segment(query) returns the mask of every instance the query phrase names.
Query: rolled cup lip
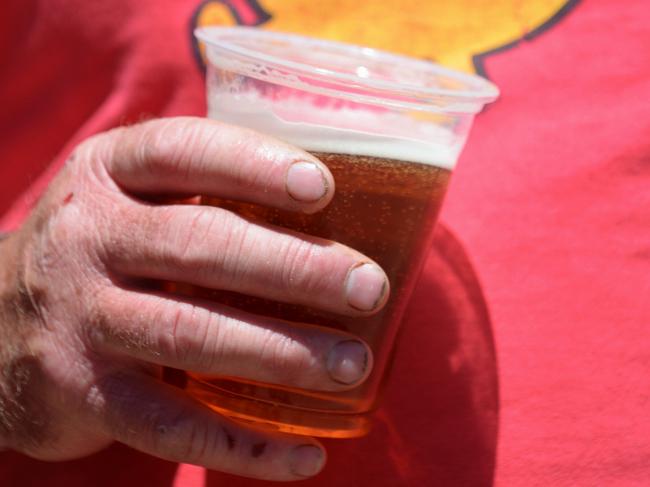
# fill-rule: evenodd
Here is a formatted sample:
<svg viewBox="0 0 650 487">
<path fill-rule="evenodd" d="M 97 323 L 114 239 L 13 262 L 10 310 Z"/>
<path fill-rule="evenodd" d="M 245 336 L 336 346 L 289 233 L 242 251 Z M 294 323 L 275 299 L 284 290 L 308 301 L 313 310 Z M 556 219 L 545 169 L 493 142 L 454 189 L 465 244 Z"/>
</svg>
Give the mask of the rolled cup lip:
<svg viewBox="0 0 650 487">
<path fill-rule="evenodd" d="M 227 27 L 211 26 L 196 28 L 193 34 L 210 48 L 228 56 L 209 60 L 225 69 L 232 69 L 246 75 L 315 93 L 379 105 L 426 111 L 454 113 L 475 113 L 480 111 L 484 105 L 495 100 L 499 95 L 499 90 L 494 84 L 481 77 L 461 72 L 427 61 L 366 47 L 334 41 L 317 39 L 299 35 L 275 32 L 249 27 Z M 394 64 L 401 63 L 406 67 L 436 76 L 442 76 L 461 82 L 470 89 L 459 90 L 427 86 L 423 84 L 397 82 L 345 73 L 286 59 L 241 45 L 241 41 L 252 40 L 271 42 L 280 40 L 293 43 L 302 50 L 329 49 L 378 62 Z M 271 68 L 291 71 L 295 76 L 279 79 L 270 74 L 265 74 L 254 68 L 253 63 L 262 63 Z M 345 88 L 350 86 L 367 90 L 370 94 L 348 92 Z M 315 86 L 303 80 L 326 81 L 328 86 Z"/>
</svg>

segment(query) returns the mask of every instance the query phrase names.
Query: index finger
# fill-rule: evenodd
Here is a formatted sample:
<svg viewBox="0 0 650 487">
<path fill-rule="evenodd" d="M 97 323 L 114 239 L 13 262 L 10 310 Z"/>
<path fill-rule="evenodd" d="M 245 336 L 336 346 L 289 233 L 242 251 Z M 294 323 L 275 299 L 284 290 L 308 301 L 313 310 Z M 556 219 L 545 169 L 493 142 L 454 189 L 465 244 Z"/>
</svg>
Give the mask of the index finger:
<svg viewBox="0 0 650 487">
<path fill-rule="evenodd" d="M 102 135 L 99 140 L 103 162 L 111 177 L 126 190 L 140 194 L 199 194 L 250 202 L 284 209 L 311 213 L 328 205 L 334 191 L 334 179 L 325 165 L 309 153 L 255 131 L 202 118 L 180 117 L 150 121 L 134 126 L 117 129 Z"/>
</svg>

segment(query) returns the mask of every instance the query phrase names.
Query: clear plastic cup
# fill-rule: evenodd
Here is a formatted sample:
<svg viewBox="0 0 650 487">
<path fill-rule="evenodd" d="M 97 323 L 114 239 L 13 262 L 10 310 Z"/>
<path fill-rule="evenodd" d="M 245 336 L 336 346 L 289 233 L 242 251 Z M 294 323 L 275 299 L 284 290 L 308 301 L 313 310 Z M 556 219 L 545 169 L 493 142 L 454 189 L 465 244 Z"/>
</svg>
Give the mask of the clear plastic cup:
<svg viewBox="0 0 650 487">
<path fill-rule="evenodd" d="M 208 198 L 203 202 L 223 207 L 255 219 L 347 244 L 374 259 L 386 272 L 392 285 L 389 301 L 380 313 L 366 318 L 349 318 L 298 306 L 218 291 L 195 289 L 191 292 L 255 313 L 344 330 L 356 334 L 371 346 L 375 363 L 367 382 L 346 392 L 326 392 L 251 382 L 244 379 L 189 373 L 187 391 L 221 413 L 265 427 L 300 434 L 328 437 L 353 437 L 365 434 L 370 429 L 370 414 L 375 409 L 391 363 L 402 315 L 432 241 L 433 228 L 451 173 L 467 137 L 475 114 L 499 95 L 496 87 L 482 78 L 457 72 L 431 63 L 356 46 L 241 27 L 231 28 L 209 27 L 196 30 L 195 35 L 204 43 L 207 68 L 208 117 L 254 129 L 277 137 L 315 154 L 329 167 L 335 178 L 336 192 L 331 204 L 314 215 L 297 214 L 239 202 Z"/>
</svg>

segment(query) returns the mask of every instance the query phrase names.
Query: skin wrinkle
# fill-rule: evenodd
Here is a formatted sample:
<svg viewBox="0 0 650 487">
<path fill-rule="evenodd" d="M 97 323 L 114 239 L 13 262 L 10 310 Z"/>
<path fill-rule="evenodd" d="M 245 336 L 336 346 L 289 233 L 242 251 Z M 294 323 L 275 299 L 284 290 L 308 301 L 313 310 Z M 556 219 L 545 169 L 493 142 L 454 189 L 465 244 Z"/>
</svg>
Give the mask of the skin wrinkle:
<svg viewBox="0 0 650 487">
<path fill-rule="evenodd" d="M 219 318 L 224 320 L 223 326 L 219 326 L 219 336 L 220 340 L 217 345 L 217 352 L 215 355 L 219 370 L 226 371 L 231 374 L 233 374 L 233 363 L 225 360 L 227 349 L 229 345 L 235 344 L 244 337 L 249 325 L 235 318 L 223 315 Z M 236 363 L 235 367 L 241 366 L 245 368 L 245 364 Z M 248 343 L 252 343 L 251 339 Z"/>
<path fill-rule="evenodd" d="M 219 323 L 220 318 L 214 314 L 195 307 L 195 311 L 201 315 L 201 319 L 197 318 L 194 322 L 202 324 L 197 327 L 202 329 L 202 336 L 199 341 L 201 345 L 198 352 L 199 362 L 206 370 L 216 370 L 216 368 L 219 363 L 218 357 L 219 353 L 219 346 L 210 350 L 207 349 L 208 337 L 213 333 L 217 335 L 210 343 L 214 343 L 219 344 L 218 336 L 221 324 Z"/>
<path fill-rule="evenodd" d="M 229 127 L 223 140 L 199 119 L 150 123 L 146 130 L 138 126 L 100 135 L 81 144 L 56 177 L 35 210 L 11 241 L 22 240 L 21 252 L 29 252 L 23 287 L 14 276 L 0 281 L 0 341 L 10 343 L 0 351 L 0 438 L 11 424 L 11 448 L 45 460 L 77 459 L 102 448 L 115 439 L 142 451 L 178 461 L 194 460 L 209 467 L 274 479 L 294 479 L 285 460 L 297 443 L 293 437 L 246 430 L 234 423 L 221 430 L 221 420 L 180 392 L 159 382 L 164 359 L 159 341 L 165 332 L 174 339 L 179 370 L 193 360 L 203 367 L 221 366 L 233 375 L 277 374 L 294 383 L 307 381 L 326 388 L 320 346 L 332 338 L 308 335 L 317 331 L 302 329 L 294 333 L 280 325 L 196 300 L 168 294 L 154 286 L 156 277 L 170 272 L 164 265 L 178 263 L 179 247 L 165 249 L 166 255 L 150 256 L 150 248 L 171 235 L 179 245 L 183 238 L 170 225 L 174 220 L 191 234 L 186 257 L 206 273 L 212 261 L 218 263 L 216 284 L 233 279 L 267 298 L 284 300 L 283 282 L 274 282 L 269 274 L 283 262 L 268 242 L 284 233 L 278 229 L 250 232 L 249 222 L 222 209 L 201 210 L 186 203 L 142 199 L 139 195 L 170 185 L 156 176 L 162 173 L 179 181 L 191 161 L 199 160 L 201 167 L 187 183 L 205 187 L 207 174 L 220 174 L 230 182 L 230 171 L 243 165 L 228 166 L 231 142 L 246 136 L 254 140 L 234 146 L 258 174 L 242 180 L 245 186 L 268 192 L 268 200 L 284 198 L 280 164 L 293 153 L 299 159 L 302 151 Z M 16 272 L 16 257 L 1 251 L 0 274 Z M 179 160 L 133 161 L 146 155 Z M 296 245 L 296 262 L 310 254 Z M 224 255 L 221 244 L 225 240 L 234 255 Z M 190 142 L 211 139 L 193 151 Z M 178 129 L 183 133 L 175 140 L 165 136 Z M 150 145 L 138 138 L 150 130 Z M 271 361 L 270 371 L 259 362 L 267 358 Z M 268 339 L 267 349 L 256 346 L 263 339 Z M 2 304 L 11 293 L 12 307 Z M 267 326 L 287 334 L 270 334 Z M 151 360 L 141 349 L 158 356 Z M 211 216 L 196 216 L 197 210 Z M 225 168 L 214 166 L 215 159 Z"/>
<path fill-rule="evenodd" d="M 202 368 L 206 361 L 205 346 L 209 331 L 209 324 L 206 323 L 206 319 L 209 319 L 203 311 L 193 304 L 185 303 L 178 307 L 176 315 L 178 318 L 174 322 L 172 334 L 174 346 L 174 357 L 181 363 L 186 363 L 189 368 Z M 198 353 L 193 353 L 192 343 L 198 343 L 202 344 Z M 200 340 L 196 334 L 201 330 L 202 336 Z M 189 333 L 195 335 L 193 338 L 186 335 Z"/>
<path fill-rule="evenodd" d="M 215 229 L 219 228 L 218 221 L 222 215 L 219 212 L 207 207 L 194 210 L 197 211 L 196 217 L 191 220 L 189 226 L 181 224 L 173 226 L 183 230 L 177 232 L 178 236 L 184 236 L 184 241 L 181 249 L 178 254 L 177 267 L 184 272 L 189 271 L 191 277 L 200 273 L 209 272 L 219 275 L 223 271 L 217 265 L 206 268 L 201 264 L 202 256 L 201 246 L 207 242 L 211 241 L 211 236 L 216 234 Z M 214 253 L 218 254 L 221 252 L 217 251 Z"/>
<path fill-rule="evenodd" d="M 64 168 L 70 178 L 76 182 L 83 181 L 84 185 L 80 190 L 91 191 L 95 198 L 95 192 L 100 189 L 111 197 L 126 198 L 121 186 L 111 175 L 108 168 L 108 161 L 114 157 L 116 149 L 100 142 L 111 134 L 117 134 L 124 128 L 116 128 L 102 135 L 96 135 L 81 143 L 72 153 L 76 156 Z M 102 216 L 102 220 L 108 220 L 103 212 L 96 216 Z"/>
<path fill-rule="evenodd" d="M 263 255 L 269 251 L 268 245 L 265 246 L 263 240 L 259 238 L 259 232 L 257 228 L 244 224 L 242 227 L 241 238 L 236 252 L 236 256 L 229 261 L 233 263 L 239 263 L 239 265 L 235 264 L 230 266 L 233 268 L 232 279 L 233 286 L 244 286 L 246 282 L 251 280 L 255 272 L 255 265 L 258 260 L 260 255 Z M 255 250 L 251 252 L 245 252 L 246 248 Z"/>
<path fill-rule="evenodd" d="M 239 219 L 239 217 L 235 217 L 227 223 L 231 224 L 225 228 L 225 232 L 227 235 L 227 244 L 222 248 L 221 266 L 222 272 L 230 278 L 230 283 L 234 286 L 238 286 L 246 282 L 251 271 L 251 263 L 256 256 L 248 255 L 244 252 L 244 248 L 254 248 L 255 246 L 250 244 L 251 239 L 254 243 L 257 239 L 255 235 L 255 227 L 248 225 L 246 221 Z M 223 283 L 225 288 L 227 283 Z"/>
<path fill-rule="evenodd" d="M 214 225 L 216 217 L 215 213 L 206 208 L 197 208 L 193 217 L 186 223 L 179 225 L 180 222 L 172 220 L 167 230 L 173 235 L 168 235 L 161 241 L 168 242 L 173 242 L 174 251 L 173 252 L 177 257 L 176 266 L 184 270 L 188 267 L 198 267 L 192 264 L 200 259 L 196 257 L 201 253 L 196 244 L 204 242 L 209 236 Z M 194 273 L 197 269 L 187 269 Z M 182 228 L 182 231 L 177 231 L 178 228 Z M 170 248 L 167 252 L 172 253 Z"/>
<path fill-rule="evenodd" d="M 296 255 L 291 263 L 290 268 L 291 274 L 300 276 L 299 283 L 293 283 L 291 291 L 296 292 L 300 289 L 306 289 L 310 294 L 317 295 L 327 293 L 330 288 L 341 286 L 340 278 L 337 279 L 339 273 L 336 266 L 328 265 L 324 265 L 324 261 L 328 260 L 326 252 L 319 244 L 309 244 L 298 250 L 302 253 Z M 309 267 L 304 264 L 307 262 L 311 263 Z"/>
<path fill-rule="evenodd" d="M 266 144 L 262 144 L 253 149 L 253 153 L 250 159 L 252 161 L 264 160 L 269 162 L 262 164 L 254 164 L 250 162 L 246 165 L 257 166 L 256 172 L 254 167 L 250 169 L 253 170 L 254 178 L 249 181 L 250 187 L 260 187 L 262 191 L 267 192 L 275 186 L 274 181 L 277 180 L 277 174 L 278 168 L 286 165 L 287 170 L 282 173 L 283 180 L 282 188 L 286 190 L 286 172 L 294 161 L 286 156 L 285 152 L 278 152 L 266 146 Z M 289 199 L 291 197 L 288 192 L 286 194 Z"/>
<path fill-rule="evenodd" d="M 211 331 L 219 332 L 220 324 L 212 325 L 213 320 L 220 320 L 219 316 L 212 313 L 208 310 L 192 303 L 179 303 L 170 331 L 172 345 L 171 356 L 181 363 L 185 363 L 189 369 L 216 370 L 217 362 L 215 358 L 217 351 L 206 349 L 207 339 Z M 202 337 L 188 337 L 187 333 L 197 333 L 200 328 Z M 192 344 L 197 342 L 202 345 L 197 353 Z M 170 305 L 166 302 L 165 309 Z M 184 335 L 182 330 L 186 330 Z"/>
<path fill-rule="evenodd" d="M 152 251 L 155 260 L 159 260 L 168 268 L 180 271 L 185 275 L 185 282 L 191 282 L 195 276 L 201 273 L 221 273 L 219 264 L 209 268 L 204 265 L 205 252 L 200 249 L 214 233 L 213 227 L 224 228 L 223 215 L 219 209 L 206 207 L 186 206 L 169 206 L 165 208 L 156 209 L 155 219 L 150 214 L 145 218 L 144 212 L 135 220 L 144 220 L 145 225 L 136 226 L 141 229 L 137 234 L 142 241 L 135 246 L 143 252 L 150 246 L 144 244 L 152 241 L 156 242 L 158 248 Z M 132 252 L 127 249 L 122 252 L 118 251 L 128 244 L 129 238 L 119 238 L 120 242 L 115 251 L 116 256 L 121 262 L 120 267 L 128 268 Z M 156 230 L 150 230 L 146 228 L 147 221 L 159 228 Z M 136 260 L 144 262 L 148 259 L 144 256 L 134 256 Z M 217 263 L 221 258 L 222 252 L 215 252 Z"/>
<path fill-rule="evenodd" d="M 256 167 L 255 162 L 261 160 L 267 160 L 260 157 L 259 149 L 251 151 L 249 144 L 244 137 L 237 139 L 232 148 L 232 150 L 229 145 L 229 152 L 232 158 L 241 161 L 241 164 L 230 166 L 229 173 L 233 180 L 233 185 L 238 188 L 252 188 L 256 186 L 259 171 Z"/>
<path fill-rule="evenodd" d="M 182 305 L 177 308 L 173 315 L 170 337 L 171 349 L 171 356 L 175 358 L 179 363 L 183 363 L 188 355 L 190 347 L 187 345 L 183 346 L 179 335 L 180 329 L 183 323 L 193 323 L 194 308 L 192 306 L 188 312 L 187 305 Z M 189 314 L 189 319 L 184 317 Z"/>
<path fill-rule="evenodd" d="M 263 362 L 270 364 L 269 368 L 270 376 L 276 379 L 277 382 L 299 384 L 303 382 L 303 375 L 305 370 L 310 370 L 308 356 L 303 345 L 293 337 L 289 335 L 278 335 L 269 330 L 265 330 L 265 336 L 260 347 L 260 357 Z"/>
<path fill-rule="evenodd" d="M 174 178 L 181 177 L 180 165 L 183 161 L 176 154 L 174 141 L 182 140 L 178 134 L 186 131 L 182 128 L 176 127 L 176 130 L 170 130 L 169 123 L 166 123 L 156 131 L 151 130 L 149 125 L 145 124 L 139 127 L 140 132 L 139 137 L 134 138 L 134 142 L 138 148 L 135 164 L 140 166 L 155 181 L 159 179 Z M 169 139 L 170 135 L 173 139 Z"/>
<path fill-rule="evenodd" d="M 175 169 L 182 182 L 187 183 L 191 181 L 192 167 L 197 166 L 202 169 L 205 167 L 206 163 L 209 159 L 207 155 L 211 141 L 209 137 L 207 142 L 204 134 L 205 130 L 188 130 L 186 127 L 184 132 L 175 130 L 171 127 L 167 127 L 164 132 L 164 136 L 167 143 L 175 142 L 176 150 L 172 149 L 170 159 L 175 162 Z M 198 152 L 197 156 L 188 161 L 178 152 L 178 148 L 182 144 L 188 144 L 193 145 Z"/>
<path fill-rule="evenodd" d="M 132 236 L 120 235 L 118 239 L 122 248 L 126 247 L 124 251 L 124 257 L 117 256 L 121 269 L 132 275 L 128 268 L 132 258 L 142 261 L 147 261 L 147 251 L 158 254 L 161 262 L 167 266 L 176 266 L 178 257 L 173 248 L 173 243 L 177 242 L 177 235 L 173 232 L 177 219 L 173 206 L 169 206 L 156 209 L 155 218 L 150 212 L 148 207 L 140 205 L 136 208 L 135 215 L 131 218 L 139 230 L 134 232 L 139 240 L 134 243 Z M 138 254 L 134 255 L 133 250 L 137 250 Z M 133 244 L 131 249 L 129 243 Z"/>
<path fill-rule="evenodd" d="M 283 246 L 278 253 L 281 257 L 277 270 L 279 274 L 279 280 L 285 289 L 289 292 L 291 296 L 295 296 L 297 289 L 301 288 L 301 282 L 296 283 L 297 277 L 302 272 L 305 262 L 309 262 L 309 250 L 306 246 L 310 245 L 296 240 L 288 239 L 283 242 Z"/>
<path fill-rule="evenodd" d="M 200 241 L 215 239 L 215 247 L 212 253 L 212 257 L 209 261 L 209 265 L 201 265 L 197 266 L 197 274 L 202 273 L 210 273 L 213 275 L 223 275 L 225 271 L 225 267 L 227 252 L 232 244 L 233 237 L 236 233 L 232 227 L 234 227 L 233 223 L 229 220 L 225 222 L 221 220 L 218 226 L 219 231 L 215 232 L 212 229 L 213 221 L 210 223 L 209 231 L 204 232 L 205 238 Z M 218 219 L 223 220 L 224 214 L 221 209 L 205 207 L 204 211 L 208 211 L 212 212 L 214 222 Z M 190 234 L 189 238 L 193 238 Z"/>
</svg>

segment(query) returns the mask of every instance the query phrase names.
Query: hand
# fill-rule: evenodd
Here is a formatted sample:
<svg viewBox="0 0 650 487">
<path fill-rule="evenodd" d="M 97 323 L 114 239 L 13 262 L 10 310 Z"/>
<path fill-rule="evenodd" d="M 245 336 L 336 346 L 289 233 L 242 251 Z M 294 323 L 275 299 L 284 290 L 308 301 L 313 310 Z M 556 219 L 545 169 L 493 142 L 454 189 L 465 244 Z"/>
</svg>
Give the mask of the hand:
<svg viewBox="0 0 650 487">
<path fill-rule="evenodd" d="M 40 459 L 59 460 L 85 456 L 116 440 L 155 456 L 247 476 L 290 481 L 318 473 L 326 458 L 322 446 L 313 439 L 254 430 L 220 416 L 160 379 L 162 366 L 328 391 L 347 390 L 366 379 L 373 359 L 367 345 L 340 331 L 262 317 L 204 301 L 174 296 L 137 285 L 145 280 L 178 281 L 310 306 L 350 316 L 373 314 L 387 299 L 386 274 L 366 257 L 342 245 L 251 222 L 223 209 L 189 204 L 188 195 L 202 194 L 247 201 L 295 211 L 314 212 L 324 207 L 332 197 L 335 182 L 325 166 L 309 154 L 255 132 L 202 119 L 182 118 L 152 121 L 132 127 L 115 129 L 87 140 L 76 149 L 22 229 L 0 243 L 0 443 Z M 177 203 L 160 203 L 160 194 L 176 198 Z"/>
</svg>

